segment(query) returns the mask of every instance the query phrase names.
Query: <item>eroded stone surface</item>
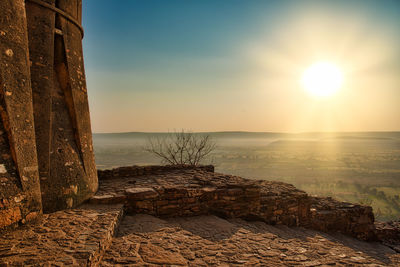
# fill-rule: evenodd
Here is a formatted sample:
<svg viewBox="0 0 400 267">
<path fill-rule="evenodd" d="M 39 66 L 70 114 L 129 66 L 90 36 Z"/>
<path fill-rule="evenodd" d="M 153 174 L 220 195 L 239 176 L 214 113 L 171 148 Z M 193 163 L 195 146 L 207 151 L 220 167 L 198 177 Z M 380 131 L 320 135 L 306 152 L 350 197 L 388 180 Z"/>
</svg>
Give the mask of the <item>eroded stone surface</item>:
<svg viewBox="0 0 400 267">
<path fill-rule="evenodd" d="M 24 0 L 15 0 L 13 1 L 0 1 L 0 228 L 22 223 L 34 218 L 35 214 L 41 214 L 41 198 L 39 180 L 37 155 L 36 151 L 33 118 L 32 99 L 30 78 L 27 27 Z"/>
<path fill-rule="evenodd" d="M 161 174 L 166 172 L 192 169 L 202 170 L 210 172 L 214 172 L 214 165 L 202 165 L 198 166 L 184 165 L 160 165 L 140 166 L 134 165 L 132 166 L 127 166 L 115 168 L 114 169 L 98 170 L 98 178 L 103 180 L 105 179 L 109 179 L 125 177 L 131 177 L 145 175 L 157 174 Z"/>
<path fill-rule="evenodd" d="M 105 206 L 97 205 L 85 205 L 77 209 L 61 211 L 50 214 L 44 215 L 42 219 L 35 224 L 23 226 L 16 230 L 12 231 L 4 231 L 0 233 L 0 266 L 25 266 L 29 265 L 40 266 L 91 266 L 97 264 L 100 260 L 103 253 L 109 246 L 123 213 L 122 205 L 109 205 Z"/>
<path fill-rule="evenodd" d="M 83 60 L 81 31 L 74 23 L 50 9 L 31 1 L 26 1 L 26 10 L 28 21 L 29 47 L 31 64 L 33 100 L 35 121 L 36 142 L 38 148 L 39 170 L 44 212 L 50 212 L 78 206 L 96 192 L 98 183 L 92 143 L 92 137 Z M 47 4 L 65 12 L 80 23 L 81 17 L 82 0 L 45 0 Z"/>
<path fill-rule="evenodd" d="M 273 226 L 260 222 L 250 222 L 239 219 L 232 219 L 226 220 L 213 216 L 206 216 L 160 219 L 149 215 L 140 214 L 133 216 L 126 216 L 121 225 L 118 235 L 113 241 L 112 245 L 103 258 L 101 266 L 150 266 L 154 265 L 173 266 L 330 266 L 400 266 L 400 254 L 396 254 L 393 250 L 378 243 L 368 243 L 338 234 L 330 235 L 302 228 L 291 228 L 284 226 Z"/>
<path fill-rule="evenodd" d="M 59 265 L 92 266 L 100 263 L 104 266 L 324 266 L 332 265 L 347 266 L 400 266 L 400 255 L 389 247 L 396 248 L 393 244 L 366 242 L 337 233 L 329 234 L 296 226 L 304 226 L 326 231 L 339 231 L 355 235 L 354 228 L 369 225 L 369 208 L 341 202 L 328 198 L 314 198 L 288 184 L 278 182 L 256 181 L 216 173 L 204 169 L 184 168 L 171 169 L 119 178 L 115 176 L 101 181 L 99 193 L 91 199 L 91 203 L 76 209 L 48 214 L 37 224 L 23 227 L 15 231 L 0 233 L 0 265 Z M 395 224 L 374 229 L 379 237 L 389 237 L 398 228 Z M 111 239 L 124 208 L 131 215 L 124 218 L 117 237 Z M 337 221 L 344 225 L 332 227 Z M 316 226 L 324 217 L 326 221 Z"/>
<path fill-rule="evenodd" d="M 378 239 L 384 244 L 390 247 L 399 253 L 400 253 L 400 220 L 396 220 L 398 221 L 380 222 L 376 222 L 375 225 L 375 232 Z"/>
<path fill-rule="evenodd" d="M 312 203 L 311 205 L 309 222 L 307 226 L 312 229 L 324 231 L 338 231 L 344 233 L 350 233 L 354 236 L 366 240 L 376 239 L 374 221 L 374 216 L 371 207 L 342 202 L 333 199 L 329 197 L 322 198 L 320 197 L 310 197 Z"/>
<path fill-rule="evenodd" d="M 132 214 L 143 213 L 161 217 L 190 216 L 212 214 L 227 218 L 240 218 L 252 220 L 260 220 L 270 224 L 282 224 L 290 226 L 302 226 L 327 232 L 332 231 L 339 231 L 366 240 L 374 238 L 374 218 L 370 207 L 350 204 L 336 201 L 330 198 L 315 198 L 289 184 L 279 182 L 245 179 L 240 177 L 216 173 L 212 169 L 202 168 L 163 168 L 153 166 L 145 167 L 134 167 L 117 168 L 113 170 L 99 171 L 99 177 L 107 179 L 101 179 L 99 190 L 91 200 L 92 203 L 124 203 L 127 213 Z M 128 172 L 132 171 L 131 177 Z"/>
</svg>

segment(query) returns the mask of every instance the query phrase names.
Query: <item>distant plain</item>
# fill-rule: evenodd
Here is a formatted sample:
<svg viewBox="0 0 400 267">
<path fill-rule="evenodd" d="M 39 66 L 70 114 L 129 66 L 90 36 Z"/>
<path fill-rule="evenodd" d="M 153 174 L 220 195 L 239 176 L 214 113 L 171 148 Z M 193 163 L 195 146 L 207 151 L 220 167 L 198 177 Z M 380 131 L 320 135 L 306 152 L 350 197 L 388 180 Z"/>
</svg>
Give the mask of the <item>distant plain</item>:
<svg viewBox="0 0 400 267">
<path fill-rule="evenodd" d="M 225 132 L 208 133 L 217 144 L 217 148 L 203 164 L 213 164 L 218 172 L 242 176 L 246 178 L 255 179 L 275 180 L 290 183 L 312 195 L 333 197 L 339 200 L 364 204 L 373 206 L 376 219 L 385 221 L 400 218 L 400 132 L 368 132 L 316 133 L 301 133 L 295 134 L 283 133 Z M 162 138 L 167 133 L 145 133 L 133 132 L 125 133 L 93 134 L 93 138 L 97 168 L 104 169 L 132 165 L 152 165 L 161 163 L 159 159 L 143 150 L 148 139 L 152 137 Z"/>
</svg>

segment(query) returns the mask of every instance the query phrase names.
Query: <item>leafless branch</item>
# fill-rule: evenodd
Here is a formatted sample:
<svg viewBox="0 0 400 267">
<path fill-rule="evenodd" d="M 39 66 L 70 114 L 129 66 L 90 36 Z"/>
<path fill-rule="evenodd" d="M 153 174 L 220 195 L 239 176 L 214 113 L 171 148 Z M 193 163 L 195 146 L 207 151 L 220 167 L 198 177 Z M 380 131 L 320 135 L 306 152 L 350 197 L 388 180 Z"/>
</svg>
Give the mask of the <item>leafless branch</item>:
<svg viewBox="0 0 400 267">
<path fill-rule="evenodd" d="M 161 138 L 149 138 L 144 150 L 155 155 L 161 159 L 163 163 L 174 165 L 197 165 L 213 152 L 216 147 L 215 142 L 211 139 L 209 135 L 196 134 L 182 130 L 182 131 L 173 133 Z"/>
</svg>

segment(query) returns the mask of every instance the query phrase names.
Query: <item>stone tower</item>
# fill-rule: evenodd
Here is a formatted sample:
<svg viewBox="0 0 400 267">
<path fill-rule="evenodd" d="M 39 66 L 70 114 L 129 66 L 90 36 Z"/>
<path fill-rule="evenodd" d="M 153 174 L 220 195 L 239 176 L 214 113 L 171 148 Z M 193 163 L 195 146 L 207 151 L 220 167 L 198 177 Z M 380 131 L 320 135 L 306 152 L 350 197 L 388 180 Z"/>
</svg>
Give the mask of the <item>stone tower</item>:
<svg viewBox="0 0 400 267">
<path fill-rule="evenodd" d="M 82 46 L 83 30 L 81 26 L 82 0 L 26 0 L 26 10 L 30 58 L 34 116 L 41 191 L 43 208 L 45 213 L 76 206 L 94 194 L 97 189 L 97 174 L 94 159 L 88 101 L 83 60 Z"/>
<path fill-rule="evenodd" d="M 0 228 L 27 221 L 36 217 L 41 211 L 41 200 L 35 139 L 29 64 L 28 41 L 24 3 L 24 0 L 1 0 L 0 5 L 0 130 Z"/>
<path fill-rule="evenodd" d="M 0 228 L 19 224 L 33 219 L 43 211 L 48 212 L 77 206 L 94 194 L 98 188 L 97 174 L 94 158 L 82 49 L 83 30 L 81 26 L 81 0 L 0 0 Z"/>
</svg>

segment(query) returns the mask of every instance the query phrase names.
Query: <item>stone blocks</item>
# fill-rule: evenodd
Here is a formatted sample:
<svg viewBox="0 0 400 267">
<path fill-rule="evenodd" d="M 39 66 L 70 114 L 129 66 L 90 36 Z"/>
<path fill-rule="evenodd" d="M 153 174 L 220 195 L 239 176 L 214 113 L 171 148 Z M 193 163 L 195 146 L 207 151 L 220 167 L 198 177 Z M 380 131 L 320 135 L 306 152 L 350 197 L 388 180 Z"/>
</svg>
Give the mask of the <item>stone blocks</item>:
<svg viewBox="0 0 400 267">
<path fill-rule="evenodd" d="M 38 149 L 39 170 L 44 212 L 48 212 L 75 207 L 93 195 L 97 189 L 97 174 L 94 159 L 88 102 L 83 60 L 82 45 L 82 30 L 76 25 L 81 23 L 81 0 L 46 0 L 45 4 L 27 0 L 26 7 L 28 25 L 29 45 L 31 65 L 33 101 L 35 121 L 36 141 Z"/>
<path fill-rule="evenodd" d="M 165 218 L 205 215 L 210 214 L 225 218 L 238 218 L 261 221 L 274 225 L 301 226 L 326 232 L 339 232 L 356 237 L 360 239 L 369 240 L 374 238 L 374 218 L 370 207 L 341 202 L 328 198 L 315 198 L 289 184 L 279 182 L 245 179 L 240 177 L 215 173 L 210 169 L 204 167 L 196 168 L 182 166 L 178 168 L 167 167 L 162 171 L 158 171 L 159 167 L 139 167 L 135 166 L 103 171 L 99 171 L 100 183 L 99 192 L 89 201 L 96 204 L 123 203 L 127 214 L 138 214 L 142 213 Z M 118 177 L 119 172 L 124 175 Z M 128 176 L 131 169 L 132 175 Z M 144 168 L 148 168 L 145 173 Z"/>
<path fill-rule="evenodd" d="M 48 212 L 75 207 L 93 195 L 97 189 L 97 174 L 94 159 L 88 103 L 82 52 L 81 0 L 11 0 L 0 2 L 0 228 L 34 219 L 43 210 Z"/>
<path fill-rule="evenodd" d="M 41 211 L 41 200 L 38 171 L 38 165 L 35 140 L 29 62 L 27 27 L 24 4 L 23 0 L 1 1 L 0 6 L 0 123 L 0 228 L 34 219 Z"/>
</svg>

